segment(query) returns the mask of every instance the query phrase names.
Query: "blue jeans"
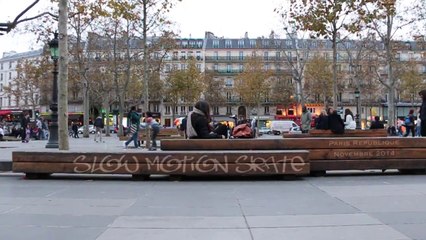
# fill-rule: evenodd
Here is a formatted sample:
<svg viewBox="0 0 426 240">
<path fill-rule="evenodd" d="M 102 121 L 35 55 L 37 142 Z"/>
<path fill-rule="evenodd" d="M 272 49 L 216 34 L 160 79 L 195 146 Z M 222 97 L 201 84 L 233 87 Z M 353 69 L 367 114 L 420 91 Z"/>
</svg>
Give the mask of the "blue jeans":
<svg viewBox="0 0 426 240">
<path fill-rule="evenodd" d="M 138 131 L 136 131 L 136 132 L 132 134 L 131 138 L 128 139 L 125 143 L 126 147 L 133 139 L 135 148 L 138 148 Z"/>
<path fill-rule="evenodd" d="M 159 126 L 157 125 L 153 125 L 151 131 L 152 131 L 151 134 L 152 147 L 155 148 L 157 147 L 156 138 L 160 130 Z"/>
</svg>

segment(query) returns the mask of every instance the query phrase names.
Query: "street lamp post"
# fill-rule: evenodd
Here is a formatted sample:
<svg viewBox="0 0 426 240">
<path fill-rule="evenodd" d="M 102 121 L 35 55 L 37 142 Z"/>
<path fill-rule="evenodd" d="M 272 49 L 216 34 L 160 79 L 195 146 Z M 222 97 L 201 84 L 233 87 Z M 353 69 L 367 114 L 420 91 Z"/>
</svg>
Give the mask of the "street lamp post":
<svg viewBox="0 0 426 240">
<path fill-rule="evenodd" d="M 51 121 L 49 125 L 49 139 L 47 145 L 46 143 L 46 148 L 59 148 L 58 139 L 58 112 L 57 114 L 58 108 L 58 67 L 59 49 L 58 34 L 56 31 L 54 34 L 54 38 L 49 42 L 49 46 L 52 59 L 54 63 L 54 68 L 52 72 L 53 74 L 53 82 L 52 97 L 50 106 L 51 114 Z"/>
<path fill-rule="evenodd" d="M 361 129 L 360 116 L 359 111 L 360 113 L 360 91 L 357 87 L 354 93 L 356 101 L 356 114 L 355 118 L 356 124 L 356 129 Z"/>
</svg>

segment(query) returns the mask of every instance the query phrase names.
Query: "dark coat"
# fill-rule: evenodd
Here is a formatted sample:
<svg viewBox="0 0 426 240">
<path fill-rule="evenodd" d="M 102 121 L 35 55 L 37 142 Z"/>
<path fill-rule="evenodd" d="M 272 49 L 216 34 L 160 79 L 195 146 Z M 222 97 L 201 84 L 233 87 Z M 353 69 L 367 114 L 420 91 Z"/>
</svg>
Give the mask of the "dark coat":
<svg viewBox="0 0 426 240">
<path fill-rule="evenodd" d="M 423 124 L 423 121 L 426 121 L 426 90 L 423 90 L 420 92 L 423 96 L 422 103 L 420 111 L 420 116 L 419 116 Z"/>
<path fill-rule="evenodd" d="M 328 116 L 328 121 L 329 129 L 334 133 L 339 134 L 343 134 L 344 132 L 344 123 L 341 117 L 336 112 Z"/>
<path fill-rule="evenodd" d="M 329 129 L 329 123 L 328 116 L 322 115 L 320 115 L 316 120 L 316 129 L 320 129 L 325 130 Z"/>
<path fill-rule="evenodd" d="M 373 121 L 371 124 L 370 129 L 384 129 L 384 124 L 382 122 L 378 121 Z"/>
<path fill-rule="evenodd" d="M 217 134 L 210 131 L 209 123 L 206 117 L 202 115 L 196 113 L 192 113 L 194 114 L 191 114 L 191 122 L 193 127 L 197 134 L 197 137 L 191 137 L 194 138 L 202 139 L 217 138 L 222 138 L 222 136 L 218 135 Z"/>
</svg>

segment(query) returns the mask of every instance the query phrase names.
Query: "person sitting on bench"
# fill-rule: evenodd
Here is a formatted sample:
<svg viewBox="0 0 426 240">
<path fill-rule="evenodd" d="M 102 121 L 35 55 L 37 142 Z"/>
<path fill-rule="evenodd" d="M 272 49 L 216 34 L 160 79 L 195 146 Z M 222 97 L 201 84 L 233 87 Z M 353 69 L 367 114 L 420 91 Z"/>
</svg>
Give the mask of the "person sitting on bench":
<svg viewBox="0 0 426 240">
<path fill-rule="evenodd" d="M 209 125 L 210 119 L 210 107 L 207 101 L 199 101 L 194 105 L 194 110 L 189 113 L 187 117 L 186 126 L 186 133 L 188 138 L 193 139 L 199 139 L 220 138 L 224 138 L 224 136 L 216 134 L 213 130 Z"/>
</svg>

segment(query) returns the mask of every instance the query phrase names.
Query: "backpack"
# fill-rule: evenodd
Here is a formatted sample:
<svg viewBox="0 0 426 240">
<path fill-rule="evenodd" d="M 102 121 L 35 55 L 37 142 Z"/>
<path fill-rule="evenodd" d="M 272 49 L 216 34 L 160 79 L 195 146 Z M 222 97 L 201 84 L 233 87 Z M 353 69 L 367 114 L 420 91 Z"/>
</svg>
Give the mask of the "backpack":
<svg viewBox="0 0 426 240">
<path fill-rule="evenodd" d="M 252 138 L 253 136 L 251 128 L 247 125 L 249 124 L 242 124 L 235 126 L 232 132 L 232 136 L 235 138 Z"/>
<path fill-rule="evenodd" d="M 185 131 L 186 130 L 186 126 L 187 118 L 188 117 L 183 118 L 180 125 L 179 126 L 179 130 L 181 131 Z"/>
<path fill-rule="evenodd" d="M 408 126 L 412 126 L 413 124 L 411 121 L 410 116 L 406 116 L 405 119 L 405 125 Z"/>
</svg>

